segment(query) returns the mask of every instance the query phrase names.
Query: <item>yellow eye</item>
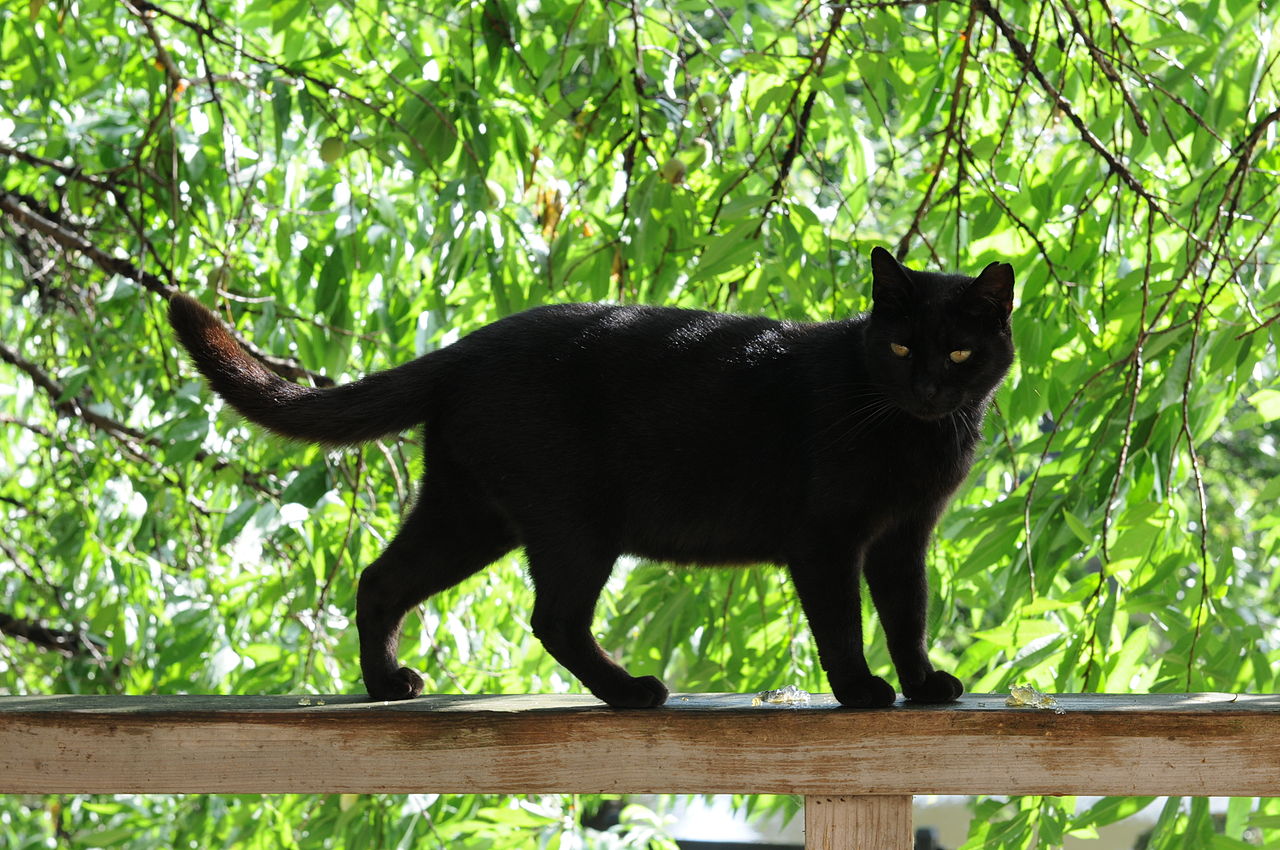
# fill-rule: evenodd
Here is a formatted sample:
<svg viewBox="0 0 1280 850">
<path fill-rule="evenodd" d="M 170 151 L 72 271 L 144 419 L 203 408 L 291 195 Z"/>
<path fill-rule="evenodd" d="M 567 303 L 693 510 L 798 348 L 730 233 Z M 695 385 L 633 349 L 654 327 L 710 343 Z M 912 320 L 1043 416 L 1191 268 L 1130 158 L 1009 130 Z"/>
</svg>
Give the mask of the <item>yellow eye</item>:
<svg viewBox="0 0 1280 850">
<path fill-rule="evenodd" d="M 895 343 L 891 343 L 890 347 L 893 354 L 899 357 L 907 357 L 911 350 L 908 347 Z"/>
<path fill-rule="evenodd" d="M 949 358 L 954 363 L 962 363 L 969 359 L 972 353 L 971 350 L 957 350 L 950 352 Z"/>
</svg>

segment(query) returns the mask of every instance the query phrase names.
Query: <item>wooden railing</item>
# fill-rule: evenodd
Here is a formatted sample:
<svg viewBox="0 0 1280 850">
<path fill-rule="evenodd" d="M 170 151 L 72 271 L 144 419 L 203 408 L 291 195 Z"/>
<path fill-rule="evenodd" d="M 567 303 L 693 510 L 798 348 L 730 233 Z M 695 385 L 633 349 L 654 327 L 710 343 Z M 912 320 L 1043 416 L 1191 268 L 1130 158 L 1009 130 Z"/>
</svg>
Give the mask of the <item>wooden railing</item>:
<svg viewBox="0 0 1280 850">
<path fill-rule="evenodd" d="M 805 796 L 806 847 L 827 850 L 908 850 L 912 847 L 911 799 L 914 794 L 1280 796 L 1280 697 L 1207 694 L 1143 696 L 1059 695 L 1061 711 L 1006 707 L 1004 695 L 968 695 L 957 705 L 846 711 L 821 695 L 806 707 L 753 706 L 751 695 L 677 694 L 661 709 L 616 712 L 585 696 L 430 696 L 399 703 L 371 703 L 357 696 L 0 696 L 0 793 L 363 793 L 367 792 L 796 794 Z"/>
</svg>

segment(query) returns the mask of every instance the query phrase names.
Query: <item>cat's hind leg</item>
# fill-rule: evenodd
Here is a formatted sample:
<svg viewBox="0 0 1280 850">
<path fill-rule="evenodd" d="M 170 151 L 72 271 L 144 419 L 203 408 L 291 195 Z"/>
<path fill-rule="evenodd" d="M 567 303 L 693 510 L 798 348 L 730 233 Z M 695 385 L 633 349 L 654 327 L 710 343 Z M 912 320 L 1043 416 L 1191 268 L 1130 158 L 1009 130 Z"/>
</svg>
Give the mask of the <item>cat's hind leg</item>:
<svg viewBox="0 0 1280 850">
<path fill-rule="evenodd" d="M 615 708 L 642 708 L 659 706 L 667 700 L 668 690 L 655 676 L 634 677 L 609 657 L 594 638 L 591 628 L 595 605 L 613 567 L 618 552 L 595 551 L 568 543 L 545 545 L 530 543 L 526 548 L 536 596 L 531 622 L 533 632 L 552 656 L 575 676 L 598 698 Z"/>
<path fill-rule="evenodd" d="M 436 484 L 428 477 L 420 497 L 387 548 L 361 575 L 357 595 L 357 625 L 359 633 L 361 668 L 368 695 L 377 700 L 409 699 L 422 693 L 422 678 L 409 667 L 398 666 L 397 655 L 401 623 L 407 612 L 433 594 L 449 588 L 515 548 L 517 542 L 510 526 L 497 510 L 478 497 Z"/>
</svg>

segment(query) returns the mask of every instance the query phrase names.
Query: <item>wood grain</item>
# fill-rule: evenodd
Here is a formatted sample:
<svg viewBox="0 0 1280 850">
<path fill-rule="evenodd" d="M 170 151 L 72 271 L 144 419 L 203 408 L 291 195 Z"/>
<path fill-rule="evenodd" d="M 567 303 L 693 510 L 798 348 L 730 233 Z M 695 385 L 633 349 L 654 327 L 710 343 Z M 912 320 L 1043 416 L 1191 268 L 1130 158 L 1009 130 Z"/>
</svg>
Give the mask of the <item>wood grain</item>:
<svg viewBox="0 0 1280 850">
<path fill-rule="evenodd" d="M 675 695 L 661 710 L 613 711 L 588 696 L 432 696 L 401 703 L 371 703 L 358 696 L 46 696 L 0 697 L 0 793 L 392 792 L 492 793 L 775 793 L 817 795 L 1044 794 L 1280 796 L 1280 697 L 1209 694 L 1143 696 L 1059 695 L 1065 713 L 1004 706 L 1004 696 L 971 695 L 954 705 L 861 711 L 844 710 L 820 694 L 809 707 L 751 706 L 751 694 Z"/>
<path fill-rule="evenodd" d="M 913 850 L 912 796 L 834 796 L 812 795 L 805 798 L 805 850 Z"/>
</svg>

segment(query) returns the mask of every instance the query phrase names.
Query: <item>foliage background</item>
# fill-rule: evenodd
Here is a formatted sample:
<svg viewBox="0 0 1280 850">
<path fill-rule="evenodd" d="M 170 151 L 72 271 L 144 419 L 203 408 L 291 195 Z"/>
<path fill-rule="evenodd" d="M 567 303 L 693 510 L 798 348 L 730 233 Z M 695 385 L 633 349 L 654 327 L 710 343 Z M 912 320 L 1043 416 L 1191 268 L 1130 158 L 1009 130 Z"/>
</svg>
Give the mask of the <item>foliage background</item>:
<svg viewBox="0 0 1280 850">
<path fill-rule="evenodd" d="M 538 303 L 600 299 L 676 304 L 822 320 L 868 306 L 868 249 L 886 244 L 914 266 L 971 270 L 1001 258 L 1017 268 L 1019 364 L 999 396 L 973 476 L 942 523 L 932 557 L 936 661 L 981 693 L 1028 682 L 1048 691 L 1275 691 L 1279 663 L 1276 321 L 1280 308 L 1274 225 L 1280 213 L 1276 14 L 1270 2 L 1093 0 L 1016 3 L 625 0 L 523 0 L 418 4 L 385 0 L 201 0 L 179 3 L 6 0 L 0 12 L 0 509 L 0 692 L 326 692 L 359 690 L 352 611 L 356 575 L 394 531 L 421 460 L 410 436 L 339 456 L 265 439 L 224 414 L 179 355 L 162 318 L 166 292 L 197 294 L 290 377 L 347 379 L 433 349 L 486 322 Z M 601 834 L 578 823 L 595 801 L 571 798 L 112 798 L 0 799 L 0 842 L 6 847 L 666 846 L 653 816 L 631 808 L 629 828 Z M 686 571 L 621 568 L 599 612 L 601 639 L 635 671 L 661 673 L 678 691 L 825 687 L 801 615 L 778 570 Z M 576 688 L 529 637 L 530 592 L 514 559 L 431 601 L 409 628 L 402 653 L 437 691 L 518 692 Z M 982 800 L 968 847 L 1050 847 L 1135 811 L 1144 801 Z M 1203 801 L 1165 806 L 1151 847 L 1235 847 L 1280 840 L 1280 802 L 1238 801 L 1216 822 Z M 883 672 L 889 660 L 873 629 L 868 653 Z"/>
</svg>

